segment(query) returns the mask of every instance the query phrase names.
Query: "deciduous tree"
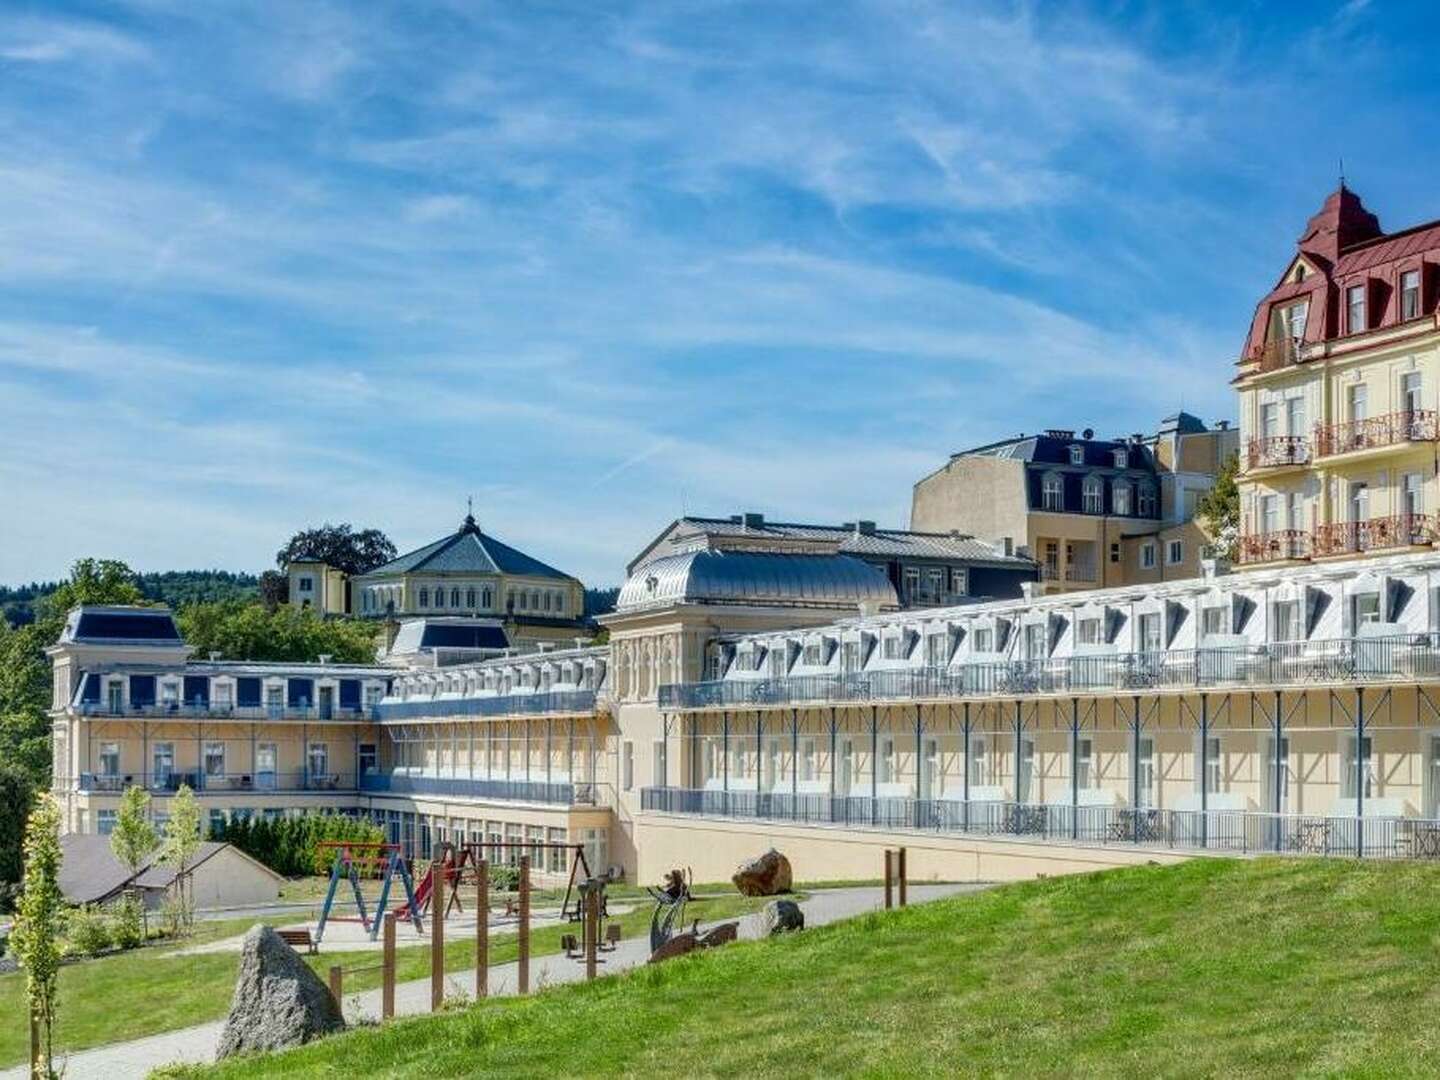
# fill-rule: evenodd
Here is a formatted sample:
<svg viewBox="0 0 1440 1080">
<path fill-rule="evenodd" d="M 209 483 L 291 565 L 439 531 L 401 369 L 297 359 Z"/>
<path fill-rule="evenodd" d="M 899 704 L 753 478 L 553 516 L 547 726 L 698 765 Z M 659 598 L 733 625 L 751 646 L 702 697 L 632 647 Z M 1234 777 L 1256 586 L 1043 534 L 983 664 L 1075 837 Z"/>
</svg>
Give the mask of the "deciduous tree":
<svg viewBox="0 0 1440 1080">
<path fill-rule="evenodd" d="M 293 561 L 305 559 L 321 561 L 350 575 L 363 574 L 395 558 L 398 551 L 392 542 L 379 529 L 367 529 L 356 532 L 348 522 L 334 525 L 327 522 L 320 527 L 298 531 L 276 554 L 276 564 L 282 569 Z"/>
<path fill-rule="evenodd" d="M 60 1076 L 53 1063 L 53 1035 L 56 1017 L 56 999 L 64 902 L 59 883 L 62 856 L 59 840 L 61 817 L 59 808 L 49 793 L 42 795 L 28 822 L 25 840 L 25 875 L 14 936 L 17 956 L 26 974 L 27 996 L 31 1013 L 40 1029 L 40 1059 L 32 1063 L 33 1075 L 48 1078 Z"/>
</svg>

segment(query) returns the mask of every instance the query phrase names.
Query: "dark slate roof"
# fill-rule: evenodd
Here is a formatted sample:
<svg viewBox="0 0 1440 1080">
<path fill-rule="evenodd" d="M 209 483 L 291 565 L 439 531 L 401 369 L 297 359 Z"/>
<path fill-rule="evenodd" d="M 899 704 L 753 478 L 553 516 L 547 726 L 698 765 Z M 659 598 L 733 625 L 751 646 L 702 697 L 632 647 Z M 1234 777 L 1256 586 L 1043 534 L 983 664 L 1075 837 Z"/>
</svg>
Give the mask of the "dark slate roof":
<svg viewBox="0 0 1440 1080">
<path fill-rule="evenodd" d="M 66 900 L 75 904 L 100 902 L 113 895 L 132 880 L 130 872 L 113 854 L 108 835 L 66 833 L 61 836 L 62 860 L 59 883 Z M 158 850 L 134 878 L 133 885 L 143 888 L 165 888 L 174 880 L 175 872 L 171 867 L 158 863 Z M 190 865 L 192 869 L 206 861 L 227 845 L 222 842 L 206 841 L 201 843 Z"/>
<path fill-rule="evenodd" d="M 426 648 L 505 649 L 510 645 L 503 627 L 490 622 L 476 622 L 466 625 L 450 623 L 425 625 L 419 647 Z"/>
<path fill-rule="evenodd" d="M 1029 436 L 1021 436 L 959 452 L 954 457 L 975 455 L 1008 458 L 1034 464 L 1070 465 L 1070 446 L 1081 446 L 1083 450 L 1083 467 L 1115 469 L 1113 451 L 1121 449 L 1128 450 L 1128 470 L 1154 471 L 1155 467 L 1150 447 L 1125 439 L 1101 440 L 1046 434 Z"/>
<path fill-rule="evenodd" d="M 169 608 L 161 607 L 151 608 L 121 605 L 81 605 L 70 612 L 60 639 L 62 643 L 86 643 L 164 645 L 184 645 Z"/>
<path fill-rule="evenodd" d="M 472 516 L 467 516 L 460 529 L 455 533 L 403 555 L 369 572 L 361 577 L 418 572 L 455 573 L 495 573 L 564 579 L 571 579 L 569 575 L 505 544 L 482 532 Z"/>
</svg>

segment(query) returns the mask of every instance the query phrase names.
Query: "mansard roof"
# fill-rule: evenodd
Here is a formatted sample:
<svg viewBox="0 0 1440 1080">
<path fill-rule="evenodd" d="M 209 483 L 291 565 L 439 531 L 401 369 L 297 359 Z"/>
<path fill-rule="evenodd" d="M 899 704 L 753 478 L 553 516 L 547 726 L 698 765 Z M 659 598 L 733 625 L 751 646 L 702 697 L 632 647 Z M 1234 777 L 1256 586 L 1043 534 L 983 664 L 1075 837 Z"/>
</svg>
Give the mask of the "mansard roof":
<svg viewBox="0 0 1440 1080">
<path fill-rule="evenodd" d="M 184 647 L 184 643 L 169 608 L 126 605 L 81 605 L 71 610 L 59 640 L 63 644 L 79 643 L 84 644 L 172 646 Z"/>
<path fill-rule="evenodd" d="M 848 554 L 790 554 L 755 551 L 736 551 L 701 549 L 663 556 L 641 564 L 623 585 L 617 601 L 617 611 L 623 612 L 679 604 L 709 604 L 854 610 L 863 604 L 883 608 L 899 607 L 896 591 L 884 574 L 871 564 Z"/>
<path fill-rule="evenodd" d="M 570 580 L 570 576 L 482 532 L 472 515 L 467 516 L 458 531 L 399 557 L 365 574 L 363 578 L 420 572 L 448 574 L 471 573 L 488 574 L 503 573 L 512 575 Z"/>
</svg>

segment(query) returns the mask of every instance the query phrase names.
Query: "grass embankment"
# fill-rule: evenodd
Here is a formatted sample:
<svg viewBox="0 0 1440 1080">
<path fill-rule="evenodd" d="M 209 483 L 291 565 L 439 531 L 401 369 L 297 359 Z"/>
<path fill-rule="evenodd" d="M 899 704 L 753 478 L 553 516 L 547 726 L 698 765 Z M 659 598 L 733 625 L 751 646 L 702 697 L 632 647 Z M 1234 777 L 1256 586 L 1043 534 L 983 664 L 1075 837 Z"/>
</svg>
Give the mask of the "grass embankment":
<svg viewBox="0 0 1440 1080">
<path fill-rule="evenodd" d="M 285 926 L 300 921 L 293 913 L 279 915 L 197 923 L 195 936 L 175 945 L 157 946 L 70 964 L 61 969 L 56 1048 L 69 1052 L 178 1029 L 223 1018 L 230 1007 L 238 961 L 236 952 L 173 956 L 176 950 L 240 934 L 257 922 Z M 24 1026 L 24 974 L 0 975 L 0 1015 L 21 1019 L 0 1025 L 0 1067 L 23 1063 L 28 1053 L 28 1029 Z M 397 925 L 397 982 L 430 977 L 430 946 L 418 944 L 412 927 Z M 693 916 L 707 921 L 753 911 L 764 902 L 697 885 L 696 893 L 712 897 L 690 909 Z M 473 972 L 475 948 L 472 928 L 459 940 L 446 940 L 446 972 L 456 972 L 458 988 L 473 992 L 473 981 L 465 976 Z M 333 963 L 348 968 L 375 968 L 381 958 L 378 951 L 338 951 L 305 958 L 323 979 Z M 560 936 L 577 928 L 552 926 L 532 930 L 532 957 L 560 952 Z M 490 954 L 492 966 L 516 960 L 517 946 L 513 931 L 492 931 Z M 649 931 L 650 904 L 606 922 L 618 922 L 626 939 Z M 378 969 L 345 975 L 345 996 L 381 985 Z"/>
<path fill-rule="evenodd" d="M 506 1075 L 758 1075 L 997 1073 L 1016 1075 L 1440 1075 L 1440 1032 L 1428 1019 L 1440 1002 L 1440 866 L 1266 859 L 1251 861 L 1198 860 L 1174 867 L 1143 867 L 1027 883 L 811 930 L 785 939 L 736 945 L 590 984 L 558 987 L 528 999 L 494 999 L 466 1010 L 356 1031 L 286 1053 L 177 1073 L 186 1077 Z"/>
</svg>

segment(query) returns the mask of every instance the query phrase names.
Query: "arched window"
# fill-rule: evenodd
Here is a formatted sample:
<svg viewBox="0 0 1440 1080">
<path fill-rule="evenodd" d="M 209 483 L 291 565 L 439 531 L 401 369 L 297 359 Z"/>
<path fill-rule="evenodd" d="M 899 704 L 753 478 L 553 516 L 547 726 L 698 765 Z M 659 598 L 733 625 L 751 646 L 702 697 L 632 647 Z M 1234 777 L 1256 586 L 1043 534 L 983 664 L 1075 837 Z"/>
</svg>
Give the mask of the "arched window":
<svg viewBox="0 0 1440 1080">
<path fill-rule="evenodd" d="M 1063 477 L 1057 473 L 1048 473 L 1043 477 L 1042 486 L 1042 508 L 1046 510 L 1059 511 L 1064 510 Z"/>
<path fill-rule="evenodd" d="M 429 605 L 429 592 L 428 588 L 422 587 L 419 592 L 419 607 L 425 607 Z"/>
<path fill-rule="evenodd" d="M 474 587 L 469 587 L 466 592 L 466 607 L 472 609 L 476 607 L 476 591 Z"/>
<path fill-rule="evenodd" d="M 531 610 L 536 611 L 540 611 L 540 596 L 538 591 L 531 591 Z"/>
<path fill-rule="evenodd" d="M 489 609 L 492 605 L 492 593 L 490 587 L 485 587 L 482 591 L 482 608 Z"/>
<path fill-rule="evenodd" d="M 519 610 L 525 610 L 527 607 L 527 594 L 523 591 L 518 593 L 517 603 L 516 605 Z"/>
<path fill-rule="evenodd" d="M 1098 514 L 1103 513 L 1103 486 L 1100 478 L 1094 475 L 1086 477 L 1083 487 L 1083 508 L 1086 513 Z"/>
<path fill-rule="evenodd" d="M 459 609 L 460 605 L 460 590 L 457 588 L 452 588 L 450 594 L 450 607 Z"/>
<path fill-rule="evenodd" d="M 557 613 L 563 613 L 565 606 L 565 598 L 564 593 L 557 593 L 555 600 L 555 609 Z"/>
<path fill-rule="evenodd" d="M 546 592 L 543 597 L 543 609 L 548 612 L 551 608 L 551 601 L 552 593 Z"/>
</svg>

